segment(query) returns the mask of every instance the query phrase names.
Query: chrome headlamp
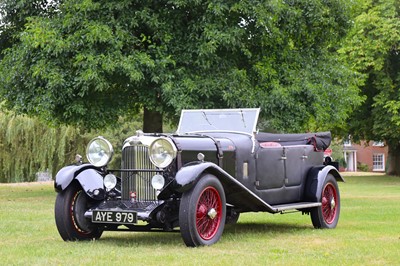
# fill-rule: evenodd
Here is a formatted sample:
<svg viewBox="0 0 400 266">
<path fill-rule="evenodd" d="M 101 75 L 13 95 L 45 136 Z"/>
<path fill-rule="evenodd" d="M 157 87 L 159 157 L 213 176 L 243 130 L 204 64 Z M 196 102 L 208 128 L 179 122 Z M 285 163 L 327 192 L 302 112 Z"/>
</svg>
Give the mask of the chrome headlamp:
<svg viewBox="0 0 400 266">
<path fill-rule="evenodd" d="M 165 180 L 163 176 L 158 174 L 152 177 L 151 184 L 154 189 L 159 190 L 163 188 L 165 184 Z"/>
<path fill-rule="evenodd" d="M 110 142 L 104 138 L 99 136 L 91 140 L 87 146 L 86 153 L 87 158 L 91 164 L 92 164 L 97 167 L 102 167 L 108 164 L 110 161 L 113 155 L 113 148 Z"/>
<path fill-rule="evenodd" d="M 104 178 L 103 182 L 104 186 L 105 187 L 110 190 L 116 187 L 117 183 L 117 179 L 115 175 L 111 174 L 107 174 Z"/>
<path fill-rule="evenodd" d="M 177 148 L 176 150 L 175 144 L 168 138 L 162 137 L 157 139 L 152 142 L 149 148 L 149 156 L 151 161 L 156 167 L 161 168 L 165 168 L 171 164 L 176 157 L 177 153 Z"/>
</svg>

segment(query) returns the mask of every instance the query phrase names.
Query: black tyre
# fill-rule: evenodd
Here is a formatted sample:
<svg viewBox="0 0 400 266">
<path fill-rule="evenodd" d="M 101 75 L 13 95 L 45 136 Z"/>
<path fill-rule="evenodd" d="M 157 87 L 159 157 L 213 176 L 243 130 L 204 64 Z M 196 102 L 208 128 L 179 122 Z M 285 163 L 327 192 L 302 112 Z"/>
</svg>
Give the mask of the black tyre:
<svg viewBox="0 0 400 266">
<path fill-rule="evenodd" d="M 193 188 L 183 194 L 181 199 L 179 213 L 179 224 L 182 237 L 186 245 L 192 247 L 207 245 L 211 245 L 217 242 L 220 238 L 223 232 L 226 218 L 226 202 L 224 190 L 219 180 L 213 175 L 205 174 Z"/>
<path fill-rule="evenodd" d="M 337 182 L 334 177 L 330 174 L 328 174 L 324 182 L 322 191 L 320 196 L 321 202 L 321 206 L 317 208 L 313 208 L 311 211 L 311 218 L 314 228 L 326 228 L 330 229 L 336 227 L 339 219 L 340 211 L 340 195 L 338 187 Z"/>
<path fill-rule="evenodd" d="M 78 182 L 74 182 L 62 192 L 58 193 L 55 204 L 55 219 L 57 228 L 62 239 L 66 241 L 86 240 L 99 239 L 103 231 L 97 226 L 93 224 L 90 220 L 84 217 L 84 213 L 96 202 L 85 194 Z"/>
</svg>

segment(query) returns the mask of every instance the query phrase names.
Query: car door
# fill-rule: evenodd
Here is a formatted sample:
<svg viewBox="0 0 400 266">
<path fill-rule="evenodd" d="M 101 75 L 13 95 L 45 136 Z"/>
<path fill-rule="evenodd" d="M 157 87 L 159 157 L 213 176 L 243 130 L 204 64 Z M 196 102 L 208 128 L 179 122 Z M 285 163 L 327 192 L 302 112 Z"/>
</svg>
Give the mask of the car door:
<svg viewBox="0 0 400 266">
<path fill-rule="evenodd" d="M 285 147 L 285 154 L 286 158 L 285 163 L 285 186 L 290 187 L 297 186 L 301 185 L 303 179 L 306 162 L 308 157 L 306 154 L 306 145 L 300 145 L 298 146 L 289 146 Z"/>
<path fill-rule="evenodd" d="M 285 177 L 285 162 L 284 147 L 270 147 L 262 148 L 262 147 L 257 151 L 256 174 L 256 188 L 259 190 L 276 189 L 284 187 Z"/>
</svg>

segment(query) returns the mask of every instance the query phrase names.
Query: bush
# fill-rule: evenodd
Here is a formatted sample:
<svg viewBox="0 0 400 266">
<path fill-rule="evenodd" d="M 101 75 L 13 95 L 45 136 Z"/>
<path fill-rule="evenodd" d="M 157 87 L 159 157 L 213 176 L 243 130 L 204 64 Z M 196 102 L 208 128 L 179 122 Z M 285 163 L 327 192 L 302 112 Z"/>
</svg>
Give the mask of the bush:
<svg viewBox="0 0 400 266">
<path fill-rule="evenodd" d="M 347 168 L 345 167 L 347 167 L 347 163 L 343 157 L 341 157 L 337 160 L 339 163 L 339 167 Z"/>
<path fill-rule="evenodd" d="M 369 170 L 369 168 L 367 164 L 359 162 L 357 162 L 357 169 L 360 171 L 364 172 L 368 172 Z"/>
</svg>

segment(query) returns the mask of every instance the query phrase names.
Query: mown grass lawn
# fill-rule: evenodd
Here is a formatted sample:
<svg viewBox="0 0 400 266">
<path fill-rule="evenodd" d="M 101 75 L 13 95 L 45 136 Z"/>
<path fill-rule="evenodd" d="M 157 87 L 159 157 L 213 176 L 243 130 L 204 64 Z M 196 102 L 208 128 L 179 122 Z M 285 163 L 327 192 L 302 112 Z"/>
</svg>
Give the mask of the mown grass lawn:
<svg viewBox="0 0 400 266">
<path fill-rule="evenodd" d="M 100 240 L 89 242 L 63 242 L 58 234 L 54 220 L 54 203 L 56 195 L 52 183 L 0 184 L 0 265 L 163 265 L 400 265 L 400 178 L 383 176 L 346 177 L 346 183 L 340 183 L 342 206 L 338 227 L 333 230 L 317 230 L 312 228 L 310 216 L 298 214 L 274 215 L 263 213 L 252 213 L 242 214 L 238 224 L 226 227 L 222 239 L 216 244 L 210 247 L 188 248 L 184 245 L 179 233 L 155 233 L 105 232 Z"/>
</svg>

